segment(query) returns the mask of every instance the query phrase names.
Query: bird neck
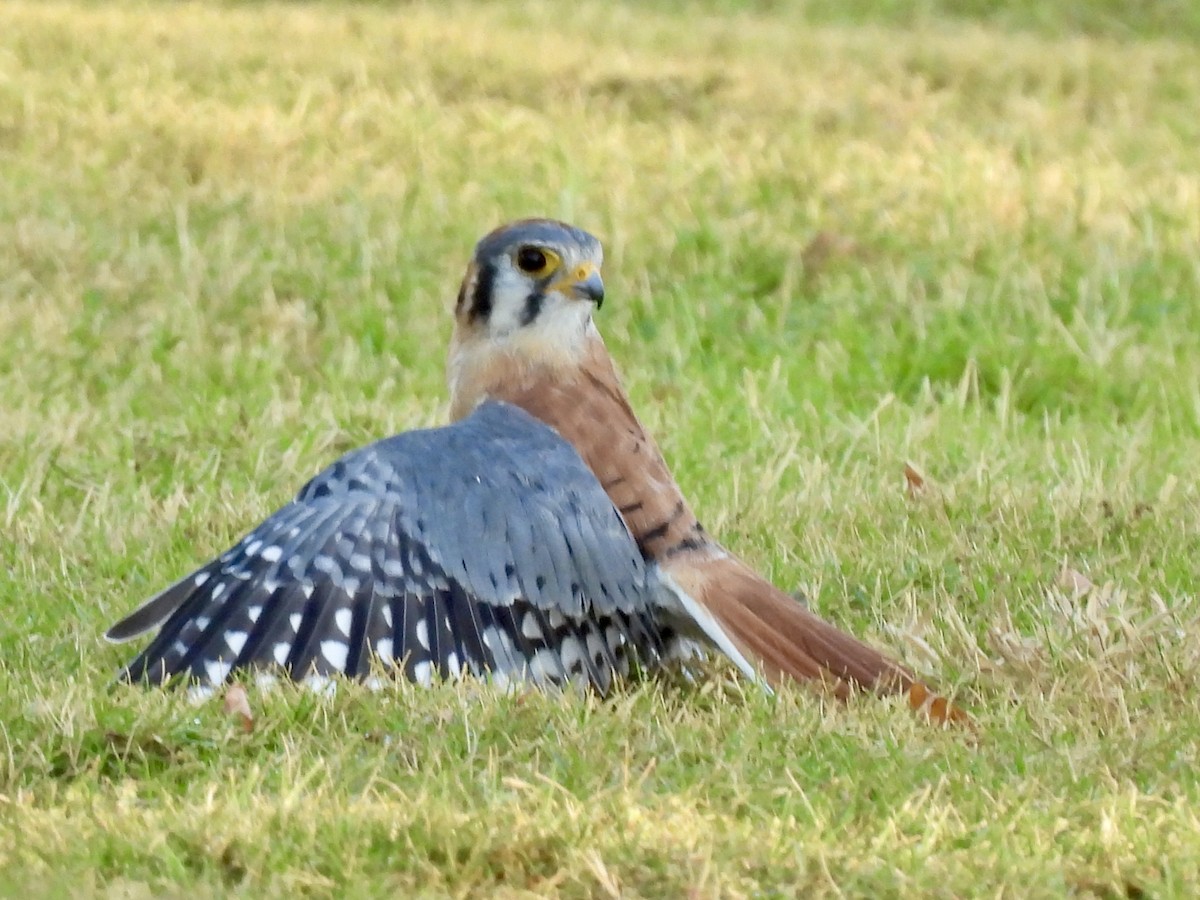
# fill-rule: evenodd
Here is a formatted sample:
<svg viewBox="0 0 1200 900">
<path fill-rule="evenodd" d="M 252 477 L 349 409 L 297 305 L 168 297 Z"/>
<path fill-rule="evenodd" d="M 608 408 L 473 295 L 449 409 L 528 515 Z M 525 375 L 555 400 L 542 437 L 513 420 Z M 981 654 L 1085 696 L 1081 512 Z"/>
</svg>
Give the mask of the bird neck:
<svg viewBox="0 0 1200 900">
<path fill-rule="evenodd" d="M 450 418 L 456 421 L 468 415 L 485 400 L 501 400 L 525 407 L 524 398 L 551 390 L 553 385 L 577 380 L 585 369 L 606 368 L 615 382 L 616 376 L 601 337 L 593 324 L 589 323 L 572 340 L 564 341 L 535 329 L 509 334 L 500 341 L 478 333 L 469 325 L 457 324 L 451 341 L 447 364 L 447 378 L 451 401 Z"/>
</svg>

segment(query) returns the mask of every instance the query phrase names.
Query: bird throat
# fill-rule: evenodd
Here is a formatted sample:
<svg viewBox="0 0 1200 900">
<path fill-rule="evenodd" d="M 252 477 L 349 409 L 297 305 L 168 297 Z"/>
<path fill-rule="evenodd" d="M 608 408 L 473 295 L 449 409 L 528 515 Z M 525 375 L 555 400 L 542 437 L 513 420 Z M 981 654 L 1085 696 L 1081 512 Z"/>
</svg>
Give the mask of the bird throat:
<svg viewBox="0 0 1200 900">
<path fill-rule="evenodd" d="M 543 416 L 527 408 L 526 398 L 556 395 L 556 385 L 578 381 L 585 371 L 595 368 L 598 360 L 610 373 L 615 384 L 616 378 L 600 335 L 589 321 L 582 333 L 570 335 L 570 340 L 538 328 L 523 329 L 498 340 L 476 328 L 459 322 L 452 338 L 447 363 L 447 377 L 451 401 L 450 418 L 456 421 L 468 415 L 481 403 L 489 399 L 510 402 L 545 420 Z"/>
</svg>

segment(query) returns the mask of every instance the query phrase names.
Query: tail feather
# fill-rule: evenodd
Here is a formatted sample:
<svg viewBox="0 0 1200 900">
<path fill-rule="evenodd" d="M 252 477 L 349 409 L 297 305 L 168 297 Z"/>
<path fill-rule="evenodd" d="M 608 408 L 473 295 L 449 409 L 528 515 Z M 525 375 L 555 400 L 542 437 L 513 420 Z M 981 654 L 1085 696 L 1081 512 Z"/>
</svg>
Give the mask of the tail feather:
<svg viewBox="0 0 1200 900">
<path fill-rule="evenodd" d="M 788 679 L 824 682 L 841 698 L 856 688 L 883 694 L 904 693 L 913 709 L 924 713 L 935 722 L 971 723 L 969 716 L 920 682 L 904 667 L 861 641 L 825 621 L 750 570 L 733 556 L 709 556 L 700 559 L 678 558 L 664 567 L 671 580 L 719 623 L 727 638 L 742 656 L 757 663 L 769 684 L 777 685 Z"/>
</svg>

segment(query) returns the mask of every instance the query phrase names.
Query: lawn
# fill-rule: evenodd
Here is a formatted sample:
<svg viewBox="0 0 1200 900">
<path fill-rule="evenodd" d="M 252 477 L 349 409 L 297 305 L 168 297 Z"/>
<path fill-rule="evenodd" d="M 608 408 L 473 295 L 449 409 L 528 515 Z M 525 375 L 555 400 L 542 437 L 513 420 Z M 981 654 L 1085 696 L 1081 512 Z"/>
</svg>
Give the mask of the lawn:
<svg viewBox="0 0 1200 900">
<path fill-rule="evenodd" d="M 1200 601 L 1200 302 L 1200 13 L 1179 2 L 695 3 L 68 3 L 9 0 L 0 17 L 0 895 L 26 896 L 791 896 L 1194 896 L 1200 889 Z M 528 215 L 567 217 L 605 241 L 608 299 L 598 319 L 635 403 L 709 530 L 826 616 L 896 654 L 974 713 L 979 735 L 929 728 L 896 701 L 829 702 L 801 689 L 770 698 L 715 662 L 698 679 L 645 679 L 609 697 L 501 694 L 476 684 L 251 694 L 252 730 L 220 704 L 110 684 L 131 649 L 105 644 L 101 631 L 148 595 L 232 543 L 344 449 L 445 418 L 443 358 L 456 286 L 475 240 L 497 222 Z"/>
</svg>

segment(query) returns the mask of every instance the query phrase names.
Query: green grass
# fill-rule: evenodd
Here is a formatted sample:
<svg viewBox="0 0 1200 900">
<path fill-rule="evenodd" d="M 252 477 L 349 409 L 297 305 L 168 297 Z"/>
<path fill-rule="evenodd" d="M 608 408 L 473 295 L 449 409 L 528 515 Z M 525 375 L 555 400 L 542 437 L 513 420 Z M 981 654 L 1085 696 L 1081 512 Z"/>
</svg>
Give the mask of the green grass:
<svg viewBox="0 0 1200 900">
<path fill-rule="evenodd" d="M 16 3 L 5 3 L 0 58 L 0 893 L 15 895 L 362 895 L 783 896 L 1193 896 L 1200 887 L 1197 559 L 1200 555 L 1200 21 L 1190 3 L 774 3 L 237 5 Z M 635 402 L 710 530 L 829 617 L 897 653 L 976 712 L 979 741 L 922 726 L 896 704 L 865 699 L 833 707 L 800 690 L 769 699 L 715 664 L 703 685 L 651 680 L 610 698 L 493 695 L 479 686 L 252 695 L 251 734 L 217 704 L 188 707 L 180 695 L 108 688 L 128 649 L 105 645 L 101 630 L 148 594 L 232 542 L 344 448 L 444 418 L 443 357 L 454 290 L 474 240 L 496 222 L 531 214 L 566 216 L 604 239 L 609 297 L 599 319 Z M 906 461 L 928 478 L 919 497 L 905 492 Z"/>
</svg>

